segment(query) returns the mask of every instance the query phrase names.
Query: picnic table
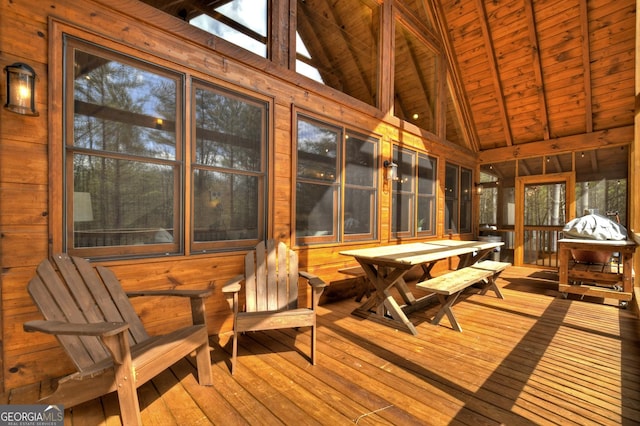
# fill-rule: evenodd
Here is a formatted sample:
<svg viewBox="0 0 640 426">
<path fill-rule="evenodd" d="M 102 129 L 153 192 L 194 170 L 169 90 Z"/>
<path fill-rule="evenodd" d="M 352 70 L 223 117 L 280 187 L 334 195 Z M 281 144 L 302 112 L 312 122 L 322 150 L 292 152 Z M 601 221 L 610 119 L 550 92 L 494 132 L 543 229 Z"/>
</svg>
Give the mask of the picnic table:
<svg viewBox="0 0 640 426">
<path fill-rule="evenodd" d="M 418 265 L 422 266 L 424 274 L 420 281 L 430 278 L 430 270 L 436 262 L 457 256 L 459 260 L 457 268 L 461 269 L 472 265 L 481 260 L 504 242 L 484 241 L 435 240 L 426 242 L 381 246 L 342 251 L 341 255 L 354 257 L 359 263 L 367 277 L 375 287 L 375 293 L 353 311 L 354 315 L 406 330 L 415 335 L 417 331 L 407 315 L 426 306 L 436 294 L 432 293 L 419 298 L 415 297 L 405 282 L 404 277 L 412 268 Z M 393 295 L 392 289 L 396 289 L 404 304 L 400 305 Z"/>
</svg>

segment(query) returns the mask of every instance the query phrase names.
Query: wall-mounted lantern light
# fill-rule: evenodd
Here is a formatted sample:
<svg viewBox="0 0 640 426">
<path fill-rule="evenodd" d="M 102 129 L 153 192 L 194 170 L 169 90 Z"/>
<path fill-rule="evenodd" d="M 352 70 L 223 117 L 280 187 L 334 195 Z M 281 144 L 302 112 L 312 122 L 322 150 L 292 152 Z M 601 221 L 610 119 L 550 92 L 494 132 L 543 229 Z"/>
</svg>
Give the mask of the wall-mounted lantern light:
<svg viewBox="0 0 640 426">
<path fill-rule="evenodd" d="M 384 166 L 386 170 L 386 177 L 388 181 L 394 181 L 398 180 L 397 170 L 398 166 L 397 164 L 392 161 L 385 160 L 384 162 Z"/>
<path fill-rule="evenodd" d="M 479 195 L 481 195 L 483 191 L 483 184 L 481 183 L 475 183 L 476 189 L 476 193 Z"/>
<path fill-rule="evenodd" d="M 4 70 L 6 74 L 6 104 L 3 106 L 8 110 L 23 115 L 38 116 L 39 114 L 35 108 L 35 88 L 36 72 L 29 66 L 22 63 L 15 63 L 5 67 Z"/>
</svg>

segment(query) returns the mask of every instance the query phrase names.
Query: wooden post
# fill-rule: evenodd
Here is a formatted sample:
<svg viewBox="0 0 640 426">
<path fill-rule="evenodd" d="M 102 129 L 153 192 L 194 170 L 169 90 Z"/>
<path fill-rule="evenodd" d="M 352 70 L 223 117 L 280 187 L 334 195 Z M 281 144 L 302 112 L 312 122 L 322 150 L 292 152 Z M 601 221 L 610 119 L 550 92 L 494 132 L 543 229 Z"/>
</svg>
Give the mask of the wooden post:
<svg viewBox="0 0 640 426">
<path fill-rule="evenodd" d="M 637 171 L 640 166 L 640 17 L 638 13 L 640 10 L 640 0 L 636 0 L 636 30 L 635 53 L 635 97 L 634 140 L 630 147 L 629 182 L 628 193 L 630 198 L 629 203 L 629 222 L 631 231 L 635 233 L 636 239 L 640 232 L 640 214 L 637 212 L 640 207 L 640 195 L 637 194 L 640 189 L 640 173 Z M 640 313 L 640 306 L 638 300 L 640 293 L 640 285 L 636 279 L 634 291 L 635 295 L 632 308 L 636 313 Z M 634 263 L 634 271 L 640 271 L 640 256 L 637 252 L 637 247 Z"/>
</svg>

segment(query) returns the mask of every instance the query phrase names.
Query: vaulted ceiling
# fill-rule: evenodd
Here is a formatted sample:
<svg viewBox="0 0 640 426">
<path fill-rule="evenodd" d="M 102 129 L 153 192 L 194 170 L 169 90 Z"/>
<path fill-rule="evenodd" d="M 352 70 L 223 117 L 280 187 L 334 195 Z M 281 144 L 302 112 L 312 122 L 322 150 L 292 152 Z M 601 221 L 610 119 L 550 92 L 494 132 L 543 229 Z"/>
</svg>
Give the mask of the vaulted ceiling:
<svg viewBox="0 0 640 426">
<path fill-rule="evenodd" d="M 471 111 L 480 151 L 589 133 L 634 125 L 634 92 L 635 0 L 436 0 L 444 16 L 460 76 Z"/>
<path fill-rule="evenodd" d="M 455 78 L 453 83 L 460 91 L 458 103 L 461 120 L 470 135 L 465 145 L 479 152 L 481 161 L 486 159 L 485 153 L 514 153 L 532 143 L 538 152 L 549 142 L 562 141 L 566 144 L 597 140 L 604 144 L 621 144 L 629 134 L 634 122 L 635 24 L 636 0 L 402 0 L 394 3 L 396 9 L 427 28 L 442 31 Z M 304 0 L 303 7 L 313 7 L 328 20 L 342 16 L 343 21 L 335 23 L 336 28 L 345 28 L 355 21 L 345 14 L 330 13 L 326 11 L 352 10 L 355 15 L 365 9 L 356 6 L 376 4 L 375 0 Z M 160 9 L 186 20 L 196 15 L 229 2 L 221 0 L 144 0 Z M 357 98 L 367 101 L 372 95 L 371 75 L 357 75 L 359 69 L 370 74 L 371 69 L 353 56 L 360 68 L 351 66 L 349 74 L 337 76 L 345 87 L 350 84 L 348 77 L 357 80 L 368 92 Z M 362 40 L 378 36 L 365 25 L 361 25 Z M 325 29 L 318 29 L 317 34 L 331 34 Z M 311 52 L 319 57 L 321 52 Z"/>
</svg>

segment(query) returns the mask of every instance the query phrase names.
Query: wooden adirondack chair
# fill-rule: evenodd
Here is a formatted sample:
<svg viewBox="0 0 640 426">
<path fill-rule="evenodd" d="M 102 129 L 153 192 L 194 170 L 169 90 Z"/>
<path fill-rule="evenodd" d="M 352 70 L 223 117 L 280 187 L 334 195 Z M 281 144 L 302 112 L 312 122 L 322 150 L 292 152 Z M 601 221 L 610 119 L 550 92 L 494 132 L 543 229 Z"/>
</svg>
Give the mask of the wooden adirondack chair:
<svg viewBox="0 0 640 426">
<path fill-rule="evenodd" d="M 298 254 L 281 242 L 277 246 L 273 239 L 257 244 L 255 251 L 248 252 L 245 258 L 245 273 L 233 278 L 226 283 L 223 289 L 234 315 L 231 372 L 235 371 L 237 360 L 237 335 L 243 332 L 311 326 L 311 363 L 315 365 L 316 355 L 316 307 L 326 284 L 319 277 L 298 270 Z M 311 308 L 298 306 L 298 276 L 305 278 L 312 289 Z M 244 280 L 245 287 L 245 310 L 240 310 L 239 293 Z"/>
<path fill-rule="evenodd" d="M 45 319 L 27 322 L 24 326 L 25 331 L 38 331 L 55 335 L 77 368 L 77 372 L 60 379 L 56 391 L 37 402 L 49 404 L 62 404 L 67 408 L 117 390 L 123 425 L 141 424 L 137 388 L 195 350 L 200 385 L 212 385 L 212 379 L 207 328 L 205 323 L 204 298 L 210 294 L 210 290 L 193 290 L 143 291 L 125 293 L 113 272 L 102 266 L 93 267 L 86 260 L 58 253 L 53 258 L 42 261 L 28 286 L 29 292 Z M 127 296 L 185 296 L 190 298 L 194 324 L 162 336 L 149 336 Z"/>
</svg>

